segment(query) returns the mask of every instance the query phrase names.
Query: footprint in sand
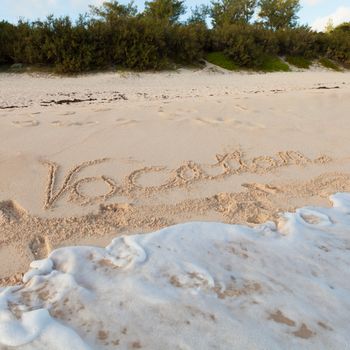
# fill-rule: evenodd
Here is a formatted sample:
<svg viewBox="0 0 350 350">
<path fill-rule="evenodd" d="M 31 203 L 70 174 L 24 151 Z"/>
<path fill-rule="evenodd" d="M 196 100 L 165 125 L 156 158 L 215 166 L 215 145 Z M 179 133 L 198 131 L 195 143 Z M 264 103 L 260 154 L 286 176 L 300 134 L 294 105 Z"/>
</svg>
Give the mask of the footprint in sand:
<svg viewBox="0 0 350 350">
<path fill-rule="evenodd" d="M 99 123 L 98 121 L 79 122 L 64 122 L 57 120 L 53 121 L 51 123 L 52 126 L 61 127 L 79 126 L 84 126 L 95 125 Z"/>
<path fill-rule="evenodd" d="M 42 259 L 46 258 L 49 255 L 52 250 L 51 244 L 49 240 L 48 236 L 37 236 L 29 243 L 28 247 L 32 255 L 35 260 Z"/>
<path fill-rule="evenodd" d="M 177 109 L 174 111 L 164 111 L 163 107 L 161 105 L 158 110 L 158 114 L 162 116 L 165 119 L 174 120 L 172 119 L 180 117 L 185 116 L 187 119 L 189 115 L 192 115 L 198 113 L 198 110 L 196 109 Z"/>
<path fill-rule="evenodd" d="M 97 121 L 87 121 L 85 122 L 71 122 L 66 124 L 66 126 L 90 126 L 100 123 Z"/>
<path fill-rule="evenodd" d="M 265 129 L 265 127 L 263 124 L 250 122 L 248 121 L 243 121 L 230 118 L 222 118 L 217 118 L 212 119 L 206 118 L 196 118 L 195 117 L 194 122 L 201 125 L 222 126 L 231 126 L 236 128 L 255 129 Z"/>
<path fill-rule="evenodd" d="M 63 126 L 64 123 L 60 121 L 56 120 L 54 122 L 53 120 L 50 124 L 53 126 L 57 126 L 55 127 L 59 126 L 57 127 Z"/>
<path fill-rule="evenodd" d="M 163 120 L 174 120 L 174 117 L 170 114 L 167 112 L 165 112 L 161 107 L 158 111 L 158 113 Z"/>
<path fill-rule="evenodd" d="M 6 201 L 1 201 L 0 204 L 0 224 L 9 223 L 19 220 L 28 213 L 15 201 L 13 200 L 8 200 Z"/>
<path fill-rule="evenodd" d="M 57 114 L 60 116 L 65 116 L 74 115 L 77 113 L 73 111 L 67 111 L 65 112 Z"/>
<path fill-rule="evenodd" d="M 198 110 L 196 109 L 191 109 L 183 110 L 179 109 L 181 110 L 177 110 L 173 113 L 171 113 L 171 116 L 178 117 L 184 116 L 189 117 L 187 116 L 192 115 L 198 113 Z"/>
<path fill-rule="evenodd" d="M 207 124 L 211 124 L 208 120 L 200 118 L 195 118 L 194 121 L 196 124 L 201 124 L 199 125 Z"/>
<path fill-rule="evenodd" d="M 214 126 L 226 125 L 232 123 L 230 120 L 219 117 L 220 118 L 212 118 L 214 119 L 206 118 L 195 118 L 195 120 L 194 121 L 199 124 L 204 124 Z"/>
<path fill-rule="evenodd" d="M 97 108 L 99 109 L 95 109 L 94 112 L 104 112 L 112 110 L 111 108 Z"/>
<path fill-rule="evenodd" d="M 240 127 L 250 129 L 265 129 L 266 127 L 262 124 L 254 122 L 244 121 L 236 120 L 232 120 L 231 124 L 236 127 Z"/>
<path fill-rule="evenodd" d="M 119 118 L 115 120 L 116 124 L 119 126 L 124 126 L 134 124 L 139 122 L 136 120 L 131 119 L 131 120 L 126 119 L 122 118 Z"/>
<path fill-rule="evenodd" d="M 164 113 L 164 111 L 163 107 L 159 107 L 158 112 L 159 113 Z"/>
<path fill-rule="evenodd" d="M 39 125 L 40 124 L 39 121 L 35 120 L 25 120 L 23 121 L 12 121 L 12 124 L 18 127 L 34 127 Z"/>
<path fill-rule="evenodd" d="M 192 108 L 188 108 L 190 109 L 180 109 L 176 111 L 176 114 L 191 114 L 198 113 L 198 109 Z"/>
<path fill-rule="evenodd" d="M 245 107 L 240 105 L 235 105 L 235 108 L 241 111 L 248 111 L 248 108 Z"/>
</svg>

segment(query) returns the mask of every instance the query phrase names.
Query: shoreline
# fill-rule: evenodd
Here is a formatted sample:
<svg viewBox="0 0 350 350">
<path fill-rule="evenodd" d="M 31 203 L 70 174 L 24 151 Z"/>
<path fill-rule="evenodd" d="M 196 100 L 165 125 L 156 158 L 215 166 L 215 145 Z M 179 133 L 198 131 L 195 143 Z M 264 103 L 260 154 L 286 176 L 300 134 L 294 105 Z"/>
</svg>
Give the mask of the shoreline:
<svg viewBox="0 0 350 350">
<path fill-rule="evenodd" d="M 0 343 L 6 346 L 24 346 L 27 350 L 51 347 L 82 349 L 110 349 L 120 346 L 127 348 L 162 349 L 177 346 L 213 348 L 218 344 L 225 349 L 248 347 L 252 349 L 279 349 L 287 344 L 308 349 L 331 347 L 343 348 L 348 343 L 349 335 L 347 331 L 349 302 L 348 254 L 349 246 L 348 232 L 350 193 L 338 193 L 330 197 L 331 207 L 305 207 L 297 209 L 295 213 L 284 213 L 277 223 L 267 222 L 252 228 L 246 226 L 217 223 L 194 222 L 173 226 L 147 234 L 117 237 L 106 247 L 83 246 L 65 247 L 51 252 L 47 258 L 32 263 L 30 269 L 23 277 L 23 285 L 0 289 Z M 173 337 L 175 323 L 178 336 Z M 148 311 L 140 314 L 140 309 Z"/>
</svg>

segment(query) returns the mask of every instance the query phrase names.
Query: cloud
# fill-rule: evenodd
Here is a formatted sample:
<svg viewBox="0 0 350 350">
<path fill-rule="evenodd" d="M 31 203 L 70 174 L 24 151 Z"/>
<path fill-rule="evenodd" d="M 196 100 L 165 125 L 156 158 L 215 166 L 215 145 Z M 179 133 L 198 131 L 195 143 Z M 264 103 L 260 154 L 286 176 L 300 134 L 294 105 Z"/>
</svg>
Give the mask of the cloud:
<svg viewBox="0 0 350 350">
<path fill-rule="evenodd" d="M 329 21 L 332 21 L 333 25 L 336 26 L 342 23 L 350 21 L 350 6 L 340 6 L 332 13 L 326 16 L 317 18 L 312 24 L 311 27 L 315 30 L 320 31 L 324 31 L 325 28 Z"/>
</svg>

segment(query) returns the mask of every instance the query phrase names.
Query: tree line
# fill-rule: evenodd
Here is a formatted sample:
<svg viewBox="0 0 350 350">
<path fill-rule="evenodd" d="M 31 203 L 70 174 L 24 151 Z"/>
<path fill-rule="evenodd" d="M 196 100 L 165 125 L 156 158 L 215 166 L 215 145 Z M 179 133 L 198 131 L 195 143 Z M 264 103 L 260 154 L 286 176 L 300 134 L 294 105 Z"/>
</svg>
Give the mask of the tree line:
<svg viewBox="0 0 350 350">
<path fill-rule="evenodd" d="M 10 65 L 17 63 L 47 67 L 53 67 L 58 73 L 75 73 L 94 70 L 110 69 L 111 67 L 138 70 L 159 70 L 184 65 L 194 65 L 199 63 L 211 53 L 220 52 L 238 67 L 259 69 L 265 57 L 281 56 L 300 57 L 306 59 L 328 58 L 346 66 L 350 66 L 350 22 L 334 28 L 330 28 L 324 33 L 319 33 L 298 24 L 299 0 L 213 0 L 209 6 L 202 5 L 192 8 L 186 20 L 182 20 L 187 10 L 183 0 L 154 0 L 146 2 L 144 10 L 139 12 L 133 1 L 125 5 L 116 1 L 104 2 L 101 7 L 90 6 L 90 12 L 81 16 L 74 22 L 68 17 L 55 18 L 52 14 L 44 20 L 30 21 L 20 20 L 16 25 L 4 21 L 0 22 L 0 65 Z"/>
</svg>

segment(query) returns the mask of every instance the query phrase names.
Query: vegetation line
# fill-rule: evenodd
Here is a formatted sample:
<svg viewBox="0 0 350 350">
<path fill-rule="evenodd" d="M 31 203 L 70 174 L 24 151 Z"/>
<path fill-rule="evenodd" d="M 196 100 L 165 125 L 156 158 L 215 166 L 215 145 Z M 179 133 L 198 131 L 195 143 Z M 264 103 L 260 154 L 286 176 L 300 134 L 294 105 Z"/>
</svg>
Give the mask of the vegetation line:
<svg viewBox="0 0 350 350">
<path fill-rule="evenodd" d="M 191 9 L 191 13 L 186 21 L 180 20 L 187 11 L 183 0 L 153 0 L 146 2 L 144 11 L 140 12 L 133 2 L 123 6 L 116 1 L 106 2 L 100 7 L 91 6 L 89 14 L 81 15 L 75 23 L 68 17 L 60 17 L 48 16 L 45 20 L 31 21 L 20 20 L 16 25 L 4 21 L 0 22 L 0 66 L 20 70 L 27 65 L 35 66 L 39 69 L 51 69 L 59 73 L 76 73 L 114 68 L 137 70 L 157 70 L 173 68 L 182 65 L 198 65 L 205 59 L 226 69 L 254 69 L 266 71 L 287 71 L 290 67 L 278 58 L 283 56 L 290 65 L 305 69 L 309 68 L 312 60 L 318 59 L 323 66 L 330 69 L 341 70 L 341 67 L 350 67 L 350 23 L 345 23 L 335 28 L 328 26 L 326 33 L 319 33 L 298 24 L 299 0 L 213 0 L 210 6 L 201 5 Z"/>
</svg>

